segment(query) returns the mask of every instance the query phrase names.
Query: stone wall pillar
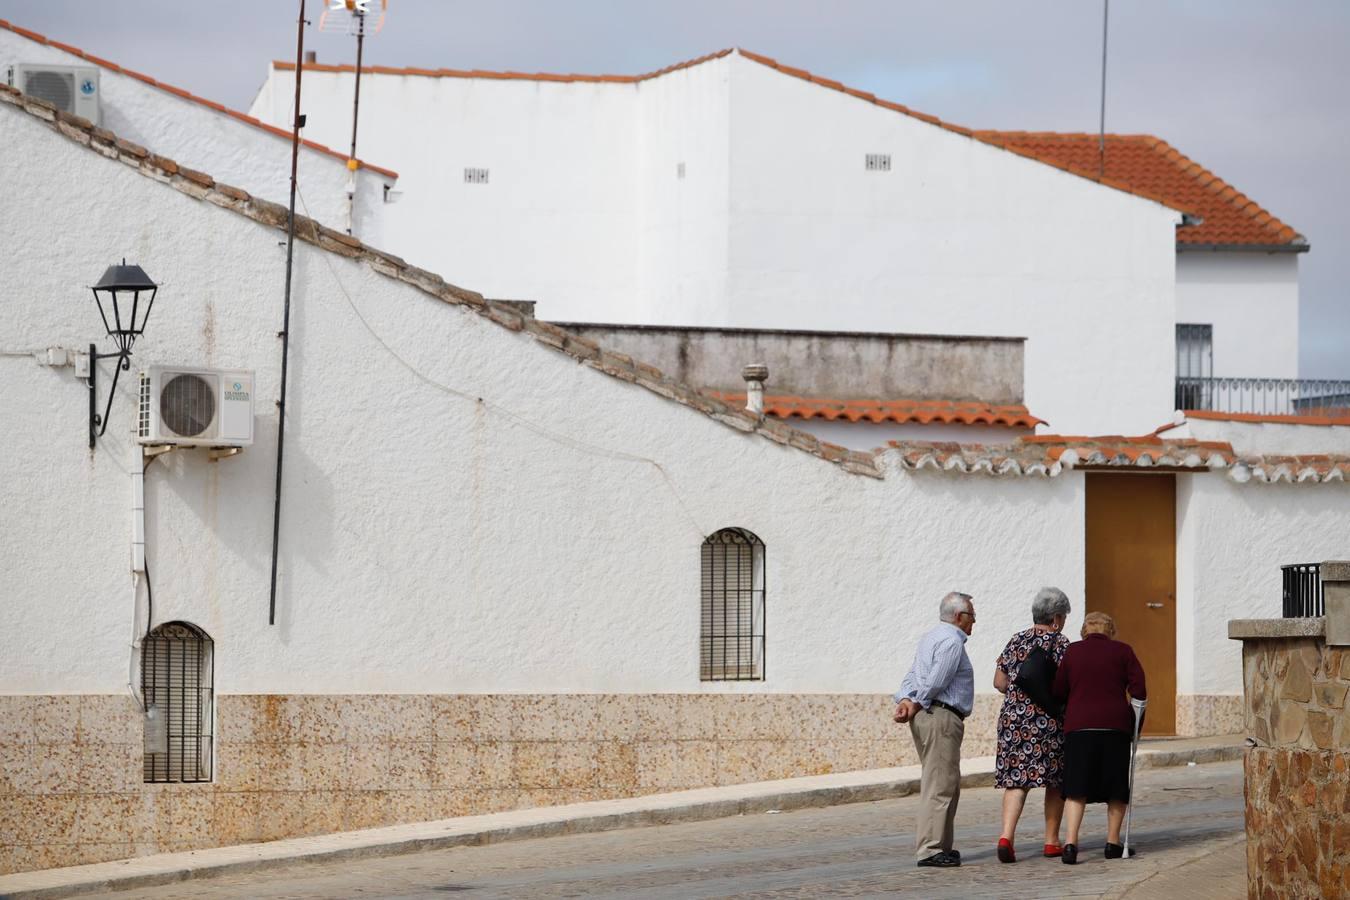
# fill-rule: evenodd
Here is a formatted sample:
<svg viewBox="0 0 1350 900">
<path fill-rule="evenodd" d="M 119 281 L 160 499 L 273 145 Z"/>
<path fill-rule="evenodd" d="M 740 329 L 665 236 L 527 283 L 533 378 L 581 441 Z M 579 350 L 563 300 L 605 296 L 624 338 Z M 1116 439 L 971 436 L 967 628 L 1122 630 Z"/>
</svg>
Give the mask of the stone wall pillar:
<svg viewBox="0 0 1350 900">
<path fill-rule="evenodd" d="M 1350 896 L 1350 715 L 1347 711 L 1347 695 L 1350 691 L 1350 647 L 1329 646 L 1325 618 L 1238 620 L 1229 622 L 1229 638 L 1243 641 L 1244 719 L 1250 746 L 1244 760 L 1246 810 L 1248 897 L 1308 898 Z"/>
</svg>

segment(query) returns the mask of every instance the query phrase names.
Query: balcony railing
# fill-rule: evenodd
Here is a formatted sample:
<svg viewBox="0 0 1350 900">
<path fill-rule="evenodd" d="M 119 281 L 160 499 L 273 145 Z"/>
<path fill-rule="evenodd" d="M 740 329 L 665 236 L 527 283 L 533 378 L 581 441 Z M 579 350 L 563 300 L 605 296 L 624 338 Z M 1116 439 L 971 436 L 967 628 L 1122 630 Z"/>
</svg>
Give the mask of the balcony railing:
<svg viewBox="0 0 1350 900">
<path fill-rule="evenodd" d="M 1283 618 L 1320 617 L 1325 614 L 1324 601 L 1319 563 L 1287 565 L 1281 567 L 1283 586 Z"/>
<path fill-rule="evenodd" d="M 1177 409 L 1272 415 L 1301 415 L 1350 414 L 1350 380 L 1259 378 L 1231 377 L 1177 377 L 1176 382 L 1175 401 Z"/>
</svg>

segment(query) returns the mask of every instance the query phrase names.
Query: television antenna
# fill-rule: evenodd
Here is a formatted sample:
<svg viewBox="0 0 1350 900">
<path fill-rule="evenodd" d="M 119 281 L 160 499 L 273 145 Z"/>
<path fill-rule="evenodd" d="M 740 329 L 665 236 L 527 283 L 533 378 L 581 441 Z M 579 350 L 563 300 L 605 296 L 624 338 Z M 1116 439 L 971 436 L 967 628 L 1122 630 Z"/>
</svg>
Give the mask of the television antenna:
<svg viewBox="0 0 1350 900">
<path fill-rule="evenodd" d="M 362 70 L 363 45 L 366 35 L 373 35 L 382 30 L 388 11 L 388 0 L 328 0 L 319 20 L 319 31 L 339 31 L 356 37 L 357 56 L 356 61 L 351 145 L 347 165 L 349 171 L 347 233 L 353 234 L 354 217 L 355 173 L 360 165 L 356 156 L 360 89 Z"/>
</svg>

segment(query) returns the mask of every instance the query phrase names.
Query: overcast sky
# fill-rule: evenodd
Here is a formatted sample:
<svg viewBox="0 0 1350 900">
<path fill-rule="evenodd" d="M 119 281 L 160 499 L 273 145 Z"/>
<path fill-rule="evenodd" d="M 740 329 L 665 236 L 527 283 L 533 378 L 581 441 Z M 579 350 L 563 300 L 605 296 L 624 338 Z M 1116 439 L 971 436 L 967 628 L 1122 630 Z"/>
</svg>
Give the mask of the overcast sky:
<svg viewBox="0 0 1350 900">
<path fill-rule="evenodd" d="M 730 46 L 744 47 L 961 124 L 984 128 L 1096 131 L 1098 114 L 1102 15 L 1101 0 L 1032 0 L 988 2 L 883 0 L 487 0 L 393 0 L 384 31 L 367 42 L 366 59 L 371 64 L 593 73 L 638 73 Z M 1153 133 L 1211 169 L 1308 237 L 1313 249 L 1301 257 L 1301 375 L 1350 378 L 1350 2 L 1335 0 L 1288 2 L 1118 0 L 1111 7 L 1107 108 L 1108 131 Z M 247 108 L 272 58 L 294 58 L 296 1 L 279 0 L 0 0 L 0 17 L 236 108 Z M 354 62 L 352 39 L 311 29 L 305 41 L 326 62 Z M 321 0 L 308 0 L 315 21 Z M 1252 375 L 1265 374 L 1254 359 Z"/>
</svg>

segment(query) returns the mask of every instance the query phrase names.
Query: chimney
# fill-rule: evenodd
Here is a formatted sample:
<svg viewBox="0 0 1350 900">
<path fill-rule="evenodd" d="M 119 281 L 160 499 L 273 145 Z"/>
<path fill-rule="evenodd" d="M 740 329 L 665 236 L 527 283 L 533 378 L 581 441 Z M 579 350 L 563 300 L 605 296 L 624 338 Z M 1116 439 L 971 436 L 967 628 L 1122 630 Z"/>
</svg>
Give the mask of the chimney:
<svg viewBox="0 0 1350 900">
<path fill-rule="evenodd" d="M 316 51 L 310 50 L 304 52 L 304 64 L 315 64 L 317 61 L 317 56 Z"/>
<path fill-rule="evenodd" d="M 764 415 L 764 384 L 767 380 L 769 375 L 767 366 L 763 364 L 749 364 L 742 369 L 742 376 L 747 384 L 747 394 L 746 409 L 756 415 Z"/>
</svg>

